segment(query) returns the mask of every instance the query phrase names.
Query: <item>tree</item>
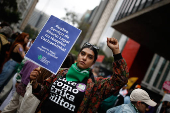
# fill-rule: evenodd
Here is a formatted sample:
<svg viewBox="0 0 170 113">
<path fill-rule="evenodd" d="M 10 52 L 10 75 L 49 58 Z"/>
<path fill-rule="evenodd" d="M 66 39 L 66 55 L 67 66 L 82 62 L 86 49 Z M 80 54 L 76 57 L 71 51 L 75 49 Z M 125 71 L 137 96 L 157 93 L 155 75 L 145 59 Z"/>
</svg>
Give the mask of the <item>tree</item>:
<svg viewBox="0 0 170 113">
<path fill-rule="evenodd" d="M 82 31 L 76 43 L 80 45 L 83 41 L 85 36 L 86 36 L 87 33 L 90 26 L 90 24 L 86 22 L 80 22 L 78 27 L 81 31 L 82 29 Z"/>
<path fill-rule="evenodd" d="M 76 13 L 72 11 L 70 11 L 66 8 L 65 7 L 66 15 L 66 16 L 62 18 L 62 19 L 70 24 L 74 25 L 75 27 L 75 25 L 79 25 L 78 15 Z"/>
<path fill-rule="evenodd" d="M 34 39 L 36 38 L 38 34 L 38 30 L 35 30 L 33 27 L 32 29 L 30 25 L 27 25 L 24 30 L 23 32 L 25 32 L 29 34 L 29 38 Z"/>
<path fill-rule="evenodd" d="M 19 20 L 21 20 L 20 17 L 21 14 L 18 12 L 17 4 L 16 0 L 1 0 L 0 3 L 0 10 L 1 16 L 0 17 L 0 21 L 4 21 L 10 23 L 8 24 L 14 23 L 18 23 Z"/>
<path fill-rule="evenodd" d="M 105 65 L 108 70 L 112 71 L 112 63 L 114 60 L 114 58 L 112 57 L 106 57 L 106 55 L 103 61 L 104 66 Z"/>
</svg>

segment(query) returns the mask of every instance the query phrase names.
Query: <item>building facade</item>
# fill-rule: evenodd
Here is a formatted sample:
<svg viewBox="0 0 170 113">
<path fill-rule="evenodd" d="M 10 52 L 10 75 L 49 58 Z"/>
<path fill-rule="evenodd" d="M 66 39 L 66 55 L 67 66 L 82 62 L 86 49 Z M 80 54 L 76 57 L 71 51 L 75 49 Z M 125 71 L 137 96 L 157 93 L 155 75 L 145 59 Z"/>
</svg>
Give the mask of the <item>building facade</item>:
<svg viewBox="0 0 170 113">
<path fill-rule="evenodd" d="M 18 8 L 18 10 L 21 14 L 21 19 L 18 24 L 14 25 L 13 24 L 14 29 L 18 29 L 22 31 L 23 31 L 26 26 L 31 15 L 35 7 L 38 2 L 38 0 L 17 0 Z"/>
<path fill-rule="evenodd" d="M 106 6 L 107 6 L 109 0 L 101 0 L 100 4 L 98 5 L 100 6 L 98 6 L 93 10 L 89 19 L 90 27 L 85 37 L 84 38 L 82 43 L 81 45 L 82 47 L 84 43 L 89 41 L 96 27 L 97 26 L 100 19 L 104 11 Z"/>
<path fill-rule="evenodd" d="M 40 32 L 43 27 L 49 18 L 50 16 L 37 9 L 34 9 L 34 10 L 31 16 L 28 21 L 28 24 L 32 26 L 31 27 L 35 28 Z"/>
<path fill-rule="evenodd" d="M 170 0 L 124 0 L 122 3 L 120 8 L 113 23 L 112 22 L 112 27 L 122 33 L 129 37 L 132 41 L 133 40 L 141 46 L 139 47 L 133 47 L 133 49 L 136 49 L 137 53 L 133 61 L 132 59 L 128 58 L 129 54 L 133 54 L 129 52 L 131 44 L 127 43 L 131 40 L 128 40 L 126 44 L 122 54 L 124 54 L 127 59 L 127 60 L 131 60 L 131 65 L 129 62 L 130 68 L 130 76 L 138 76 L 140 79 L 139 83 L 145 88 L 157 94 L 163 95 L 164 93 L 163 89 L 162 88 L 164 82 L 166 81 L 170 81 L 170 77 L 169 62 L 170 58 L 168 53 L 166 52 L 169 50 L 169 46 L 168 42 L 170 41 L 168 37 L 169 37 L 168 28 L 170 24 L 169 20 L 168 22 L 169 17 L 167 16 L 169 13 Z M 149 65 L 148 63 L 144 62 L 149 62 Z"/>
</svg>

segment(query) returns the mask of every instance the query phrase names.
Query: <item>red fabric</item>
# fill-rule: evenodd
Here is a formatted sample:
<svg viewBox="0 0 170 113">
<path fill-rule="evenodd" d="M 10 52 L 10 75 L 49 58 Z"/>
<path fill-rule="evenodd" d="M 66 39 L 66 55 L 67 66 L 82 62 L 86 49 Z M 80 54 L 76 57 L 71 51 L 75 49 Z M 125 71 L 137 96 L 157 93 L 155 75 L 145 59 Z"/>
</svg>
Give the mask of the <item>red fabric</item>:
<svg viewBox="0 0 170 113">
<path fill-rule="evenodd" d="M 103 61 L 105 56 L 103 55 L 98 55 L 97 60 L 95 61 L 103 63 L 101 62 Z"/>
<path fill-rule="evenodd" d="M 123 50 L 122 55 L 123 57 L 126 61 L 128 68 L 130 69 L 137 54 L 140 47 L 140 44 L 129 38 L 129 39 L 126 44 Z"/>
</svg>

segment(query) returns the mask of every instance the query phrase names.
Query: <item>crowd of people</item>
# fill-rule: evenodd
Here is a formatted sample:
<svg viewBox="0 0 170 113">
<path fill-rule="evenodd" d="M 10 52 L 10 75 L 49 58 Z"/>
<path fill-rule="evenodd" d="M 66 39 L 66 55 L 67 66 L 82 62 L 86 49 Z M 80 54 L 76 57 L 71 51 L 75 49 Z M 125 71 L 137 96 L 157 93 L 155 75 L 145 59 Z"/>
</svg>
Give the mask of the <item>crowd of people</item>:
<svg viewBox="0 0 170 113">
<path fill-rule="evenodd" d="M 61 67 L 56 75 L 45 69 L 24 58 L 25 55 L 33 43 L 34 40 L 29 40 L 29 34 L 24 32 L 20 33 L 18 32 L 14 33 L 8 23 L 3 22 L 0 26 L 0 64 L 1 68 L 0 73 L 0 95 L 4 95 L 4 99 L 0 98 L 1 102 L 0 113 L 52 113 L 56 112 L 61 113 L 61 112 L 68 113 L 121 113 L 146 113 L 144 112 L 151 113 L 152 108 L 158 104 L 149 98 L 149 94 L 138 85 L 133 89 L 127 90 L 126 88 L 128 80 L 129 73 L 127 65 L 125 60 L 120 53 L 118 40 L 115 38 L 107 38 L 107 46 L 112 50 L 114 59 L 113 64 L 113 74 L 106 78 L 98 76 L 99 72 L 99 67 L 95 66 L 91 68 L 95 63 L 97 59 L 99 48 L 96 46 L 86 42 L 80 50 L 76 60 L 70 52 L 66 58 Z M 163 113 L 168 113 L 169 107 L 169 102 L 163 103 L 163 107 L 160 111 Z M 31 95 L 28 100 L 26 98 L 28 89 L 28 85 L 32 87 L 31 91 Z M 32 98 L 36 98 L 37 101 L 32 101 Z M 39 104 L 33 104 L 36 102 Z M 23 102 L 27 101 L 27 103 Z"/>
</svg>

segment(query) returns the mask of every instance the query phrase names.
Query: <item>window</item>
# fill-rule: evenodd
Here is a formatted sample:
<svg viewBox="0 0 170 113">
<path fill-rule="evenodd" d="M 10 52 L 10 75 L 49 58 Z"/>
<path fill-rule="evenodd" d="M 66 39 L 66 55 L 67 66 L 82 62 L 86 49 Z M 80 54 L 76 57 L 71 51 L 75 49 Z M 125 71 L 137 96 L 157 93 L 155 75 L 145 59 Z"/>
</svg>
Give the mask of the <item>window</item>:
<svg viewBox="0 0 170 113">
<path fill-rule="evenodd" d="M 149 83 L 155 69 L 157 65 L 160 58 L 160 56 L 158 54 L 157 56 L 152 67 L 150 71 L 147 79 L 146 82 Z"/>
<path fill-rule="evenodd" d="M 138 9 L 138 11 L 143 9 L 145 5 L 146 1 L 147 0 L 142 0 L 140 5 Z"/>
<path fill-rule="evenodd" d="M 137 0 L 137 1 L 133 9 L 132 13 L 135 13 L 137 10 L 141 2 L 141 0 Z"/>
<path fill-rule="evenodd" d="M 137 0 L 133 0 L 133 1 L 130 7 L 127 15 L 131 14 L 131 13 L 133 9 L 135 4 L 136 4 Z"/>
<path fill-rule="evenodd" d="M 160 68 L 155 80 L 153 85 L 155 88 L 157 84 L 161 76 L 161 75 L 166 63 L 166 62 L 165 58 L 161 66 L 161 68 Z"/>
<path fill-rule="evenodd" d="M 165 80 L 166 80 L 166 76 L 167 77 L 170 70 L 170 61 L 163 76 L 158 88 L 161 89 L 162 89 L 162 86 Z"/>
</svg>

